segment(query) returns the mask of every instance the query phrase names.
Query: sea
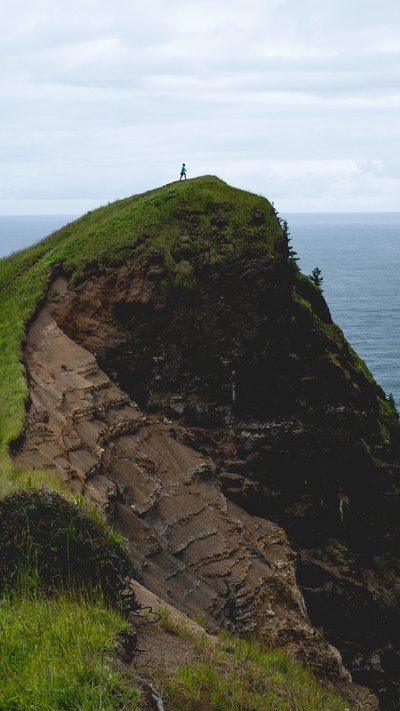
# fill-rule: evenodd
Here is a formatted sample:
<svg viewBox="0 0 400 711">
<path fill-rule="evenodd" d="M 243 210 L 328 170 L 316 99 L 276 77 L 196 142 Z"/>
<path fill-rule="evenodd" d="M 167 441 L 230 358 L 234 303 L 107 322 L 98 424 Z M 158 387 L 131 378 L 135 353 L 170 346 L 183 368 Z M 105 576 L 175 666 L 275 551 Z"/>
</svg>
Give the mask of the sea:
<svg viewBox="0 0 400 711">
<path fill-rule="evenodd" d="M 323 293 L 334 321 L 343 331 L 346 338 L 365 363 L 375 379 L 388 395 L 392 394 L 400 411 L 400 212 L 392 213 L 288 213 L 279 217 L 287 220 L 290 236 L 290 246 L 297 256 L 300 269 L 304 275 L 310 275 L 316 266 L 321 270 Z M 78 217 L 73 215 L 37 215 L 33 216 L 0 216 L 0 258 L 30 246 Z"/>
<path fill-rule="evenodd" d="M 366 364 L 373 376 L 389 397 L 391 393 L 400 412 L 400 212 L 384 213 L 290 213 L 281 217 L 287 220 L 291 240 L 290 246 L 297 254 L 299 267 L 303 274 L 310 275 L 316 266 L 321 270 L 322 282 L 321 287 L 333 320 L 342 330 L 347 340 Z"/>
<path fill-rule="evenodd" d="M 4 257 L 21 250 L 32 245 L 79 217 L 79 215 L 66 215 L 51 214 L 47 215 L 25 215 L 21 216 L 5 215 L 0 215 L 0 258 Z"/>
</svg>

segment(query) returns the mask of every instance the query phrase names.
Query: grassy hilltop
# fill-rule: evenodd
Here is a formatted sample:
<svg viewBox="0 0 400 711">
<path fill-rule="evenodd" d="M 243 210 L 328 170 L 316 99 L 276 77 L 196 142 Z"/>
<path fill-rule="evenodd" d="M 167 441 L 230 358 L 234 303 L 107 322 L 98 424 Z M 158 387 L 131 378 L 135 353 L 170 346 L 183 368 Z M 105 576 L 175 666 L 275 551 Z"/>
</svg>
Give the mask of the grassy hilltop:
<svg viewBox="0 0 400 711">
<path fill-rule="evenodd" d="M 249 224 L 258 220 L 263 226 L 258 243 L 252 232 L 252 249 L 269 254 L 273 251 L 275 239 L 282 231 L 274 210 L 268 201 L 252 194 L 230 187 L 215 177 L 206 176 L 183 183 L 176 183 L 107 205 L 87 214 L 56 232 L 32 247 L 0 260 L 0 461 L 6 464 L 8 444 L 22 432 L 25 414 L 24 407 L 27 391 L 20 358 L 26 325 L 36 306 L 45 293 L 49 275 L 55 267 L 63 270 L 74 283 L 89 271 L 97 273 L 106 271 L 135 258 L 145 258 L 153 254 L 161 255 L 172 280 L 178 285 L 191 285 L 194 279 L 189 259 L 193 256 L 205 263 L 211 263 L 232 255 L 237 259 L 249 251 Z"/>
</svg>

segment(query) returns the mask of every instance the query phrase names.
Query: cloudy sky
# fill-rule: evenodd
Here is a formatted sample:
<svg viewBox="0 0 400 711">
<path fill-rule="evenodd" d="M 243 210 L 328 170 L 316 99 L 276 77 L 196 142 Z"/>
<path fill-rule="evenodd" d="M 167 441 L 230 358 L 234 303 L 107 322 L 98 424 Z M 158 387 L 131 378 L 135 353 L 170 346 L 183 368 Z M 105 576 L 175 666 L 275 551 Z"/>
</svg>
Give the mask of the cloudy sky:
<svg viewBox="0 0 400 711">
<path fill-rule="evenodd" d="M 0 214 L 65 213 L 81 214 L 96 206 L 174 181 L 184 160 L 191 177 L 212 173 L 234 186 L 260 194 L 272 200 L 280 213 L 299 211 L 400 211 L 400 0 L 133 0 L 11 0 L 0 0 L 0 65 L 1 113 Z"/>
</svg>

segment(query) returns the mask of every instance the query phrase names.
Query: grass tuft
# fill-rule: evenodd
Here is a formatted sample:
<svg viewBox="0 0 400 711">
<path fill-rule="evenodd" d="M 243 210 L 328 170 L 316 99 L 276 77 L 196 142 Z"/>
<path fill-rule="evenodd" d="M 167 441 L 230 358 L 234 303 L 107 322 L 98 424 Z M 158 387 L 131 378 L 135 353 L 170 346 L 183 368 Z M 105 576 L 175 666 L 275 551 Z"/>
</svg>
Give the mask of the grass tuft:
<svg viewBox="0 0 400 711">
<path fill-rule="evenodd" d="M 134 577 L 132 567 L 119 538 L 100 520 L 96 510 L 88 511 L 81 500 L 71 504 L 59 494 L 42 485 L 38 488 L 30 488 L 12 493 L 0 500 L 0 591 L 9 592 L 26 588 L 44 590 L 52 593 L 57 590 L 94 594 L 124 609 L 138 609 L 128 582 Z"/>
</svg>

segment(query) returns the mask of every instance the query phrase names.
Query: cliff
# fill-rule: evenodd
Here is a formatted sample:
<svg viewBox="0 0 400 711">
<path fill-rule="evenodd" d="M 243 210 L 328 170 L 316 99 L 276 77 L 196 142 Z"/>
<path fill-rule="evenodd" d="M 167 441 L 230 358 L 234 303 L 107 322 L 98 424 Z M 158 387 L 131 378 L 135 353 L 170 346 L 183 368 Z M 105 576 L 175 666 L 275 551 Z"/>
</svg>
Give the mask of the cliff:
<svg viewBox="0 0 400 711">
<path fill-rule="evenodd" d="M 24 275 L 38 273 L 43 297 L 35 297 L 22 354 L 29 392 L 24 430 L 12 443 L 12 459 L 18 467 L 50 469 L 75 492 L 81 492 L 104 510 L 124 539 L 138 580 L 151 591 L 186 614 L 203 613 L 210 633 L 223 626 L 242 634 L 255 634 L 269 645 L 277 643 L 309 665 L 317 674 L 330 678 L 354 698 L 364 693 L 357 685 L 367 687 L 378 696 L 381 709 L 399 709 L 400 639 L 398 584 L 398 511 L 400 459 L 400 431 L 396 415 L 382 390 L 333 322 L 321 291 L 297 269 L 279 215 L 266 199 L 231 188 L 215 177 L 204 177 L 117 202 L 83 217 L 41 243 L 37 256 L 24 266 Z M 375 708 L 367 691 L 360 707 Z"/>
</svg>

